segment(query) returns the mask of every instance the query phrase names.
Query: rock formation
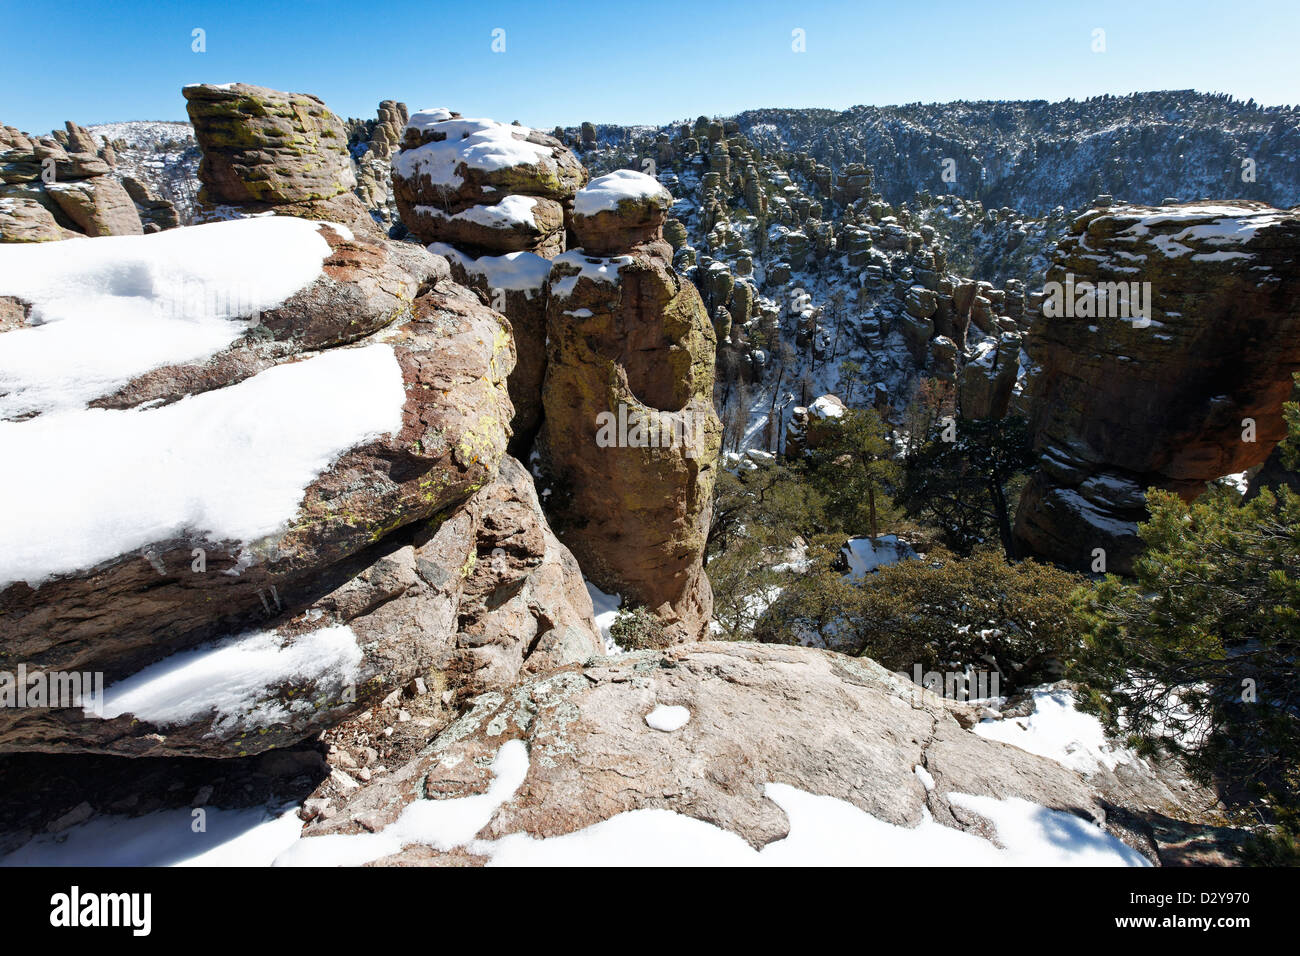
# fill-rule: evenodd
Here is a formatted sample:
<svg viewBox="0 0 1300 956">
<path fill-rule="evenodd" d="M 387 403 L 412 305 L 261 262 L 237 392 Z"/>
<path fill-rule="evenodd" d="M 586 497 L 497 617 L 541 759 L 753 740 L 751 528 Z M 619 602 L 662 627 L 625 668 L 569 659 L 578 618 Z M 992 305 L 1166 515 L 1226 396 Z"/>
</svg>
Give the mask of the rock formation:
<svg viewBox="0 0 1300 956">
<path fill-rule="evenodd" d="M 658 652 L 639 652 L 529 681 L 510 693 L 483 699 L 422 755 L 382 780 L 339 797 L 279 862 L 305 864 L 342 860 L 388 864 L 481 864 L 489 857 L 505 863 L 513 851 L 544 852 L 548 840 L 588 828 L 632 810 L 670 811 L 699 821 L 739 837 L 737 849 L 762 849 L 795 834 L 778 784 L 847 803 L 886 823 L 911 828 L 936 825 L 987 839 L 995 835 L 988 813 L 1001 801 L 1025 800 L 1060 813 L 1055 826 L 1104 840 L 1107 832 L 1154 859 L 1158 849 L 1142 828 L 1110 814 L 1110 803 L 1095 789 L 1061 764 L 970 732 L 980 716 L 976 708 L 917 693 L 917 686 L 872 662 L 811 649 L 767 645 L 704 643 Z M 458 846 L 428 846 L 389 828 L 403 811 L 424 798 L 443 800 L 486 792 L 491 785 L 495 797 Z M 528 749 L 503 788 L 493 759 L 509 741 L 523 740 Z M 655 726 L 654 712 L 677 707 L 687 722 Z M 654 848 L 630 841 L 621 847 L 641 863 Z M 988 799 L 982 813 L 962 794 Z M 1142 863 L 1138 853 L 1127 851 L 1131 863 Z M 603 845 L 617 852 L 616 837 Z"/>
<path fill-rule="evenodd" d="M 0 709 L 0 749 L 233 756 L 291 744 L 369 706 L 415 679 L 440 688 L 452 708 L 465 696 L 511 685 L 522 673 L 584 660 L 602 649 L 577 564 L 545 525 L 529 475 L 504 453 L 512 410 L 504 382 L 515 360 L 508 324 L 471 291 L 451 282 L 445 261 L 421 249 L 290 218 L 262 217 L 168 231 L 71 261 L 44 247 L 0 249 L 0 255 L 33 254 L 1 270 L 0 301 L 17 308 L 0 326 L 27 350 L 0 348 L 0 383 L 3 456 L 27 463 L 14 479 L 50 500 L 33 505 L 42 533 L 8 521 L 0 571 L 0 629 L 5 657 L 33 672 L 102 673 L 108 688 L 100 717 L 76 707 Z M 133 347 L 17 361 L 55 348 L 49 336 L 90 310 L 122 325 L 115 340 Z M 150 302 L 111 277 L 131 274 L 133 257 L 173 269 Z M 60 500 L 73 448 L 96 459 L 93 485 Z M 207 330 L 205 349 L 175 337 L 180 326 Z M 67 306 L 62 289 L 95 290 L 99 300 Z M 199 673 L 178 698 L 167 694 L 168 681 Z M 284 292 L 265 301 L 268 282 Z"/>
<path fill-rule="evenodd" d="M 180 226 L 177 208 L 171 201 L 158 197 L 146 183 L 132 176 L 123 176 L 122 185 L 136 206 L 143 224 L 143 231 L 148 234 Z"/>
<path fill-rule="evenodd" d="M 519 360 L 508 384 L 515 408 L 513 452 L 527 456 L 541 420 L 541 392 L 546 363 L 544 282 L 549 269 L 549 260 L 566 248 L 565 220 L 575 192 L 587 181 L 587 173 L 572 152 L 551 136 L 526 128 L 487 120 L 465 119 L 450 110 L 434 109 L 414 113 L 403 131 L 402 148 L 393 161 L 393 190 L 403 225 L 434 251 L 447 256 L 458 280 L 481 291 L 494 308 L 506 315 L 512 323 Z"/>
<path fill-rule="evenodd" d="M 1033 365 L 1028 392 L 1039 467 L 1022 497 L 1014 533 L 1024 549 L 1075 568 L 1091 569 L 1097 548 L 1105 550 L 1106 570 L 1125 571 L 1140 547 L 1135 524 L 1145 518 L 1144 491 L 1154 485 L 1194 499 L 1207 481 L 1261 464 L 1285 433 L 1281 407 L 1291 394 L 1293 372 L 1300 368 L 1300 210 L 1282 211 L 1255 202 L 1227 201 L 1154 207 L 1126 206 L 1092 209 L 1075 221 L 1071 235 L 1061 242 L 1048 275 L 1048 294 L 1027 341 Z"/>
<path fill-rule="evenodd" d="M 41 242 L 77 236 L 138 235 L 144 230 L 134 202 L 112 173 L 111 154 L 95 144 L 92 135 L 70 120 L 58 136 L 33 138 L 12 127 L 0 127 L 0 242 Z"/>
<path fill-rule="evenodd" d="M 359 199 L 384 226 L 391 227 L 397 218 L 392 186 L 391 161 L 401 141 L 409 116 L 406 104 L 392 100 L 384 100 L 378 106 L 376 119 L 370 120 L 347 119 L 345 126 L 348 132 L 348 148 L 357 168 L 357 185 L 355 191 Z"/>
<path fill-rule="evenodd" d="M 352 190 L 357 184 L 343 123 L 314 95 L 283 92 L 240 83 L 220 85 L 196 84 L 183 88 L 187 111 L 203 156 L 198 172 L 202 185 L 198 201 L 208 207 L 199 218 L 222 218 L 221 206 L 231 206 L 248 213 L 264 211 L 339 222 L 363 231 L 374 231 L 371 218 Z"/>
<path fill-rule="evenodd" d="M 1016 332 L 1003 332 L 996 341 L 985 341 L 963 365 L 958 376 L 958 407 L 963 418 L 971 419 L 1003 418 L 1009 410 L 1013 392 L 1021 370 L 1020 357 L 1022 337 Z"/>
<path fill-rule="evenodd" d="M 660 617 L 675 640 L 698 640 L 704 635 L 712 608 L 711 590 L 701 566 L 721 431 L 712 403 L 716 338 L 707 311 L 694 285 L 681 279 L 671 267 L 672 249 L 660 236 L 669 197 L 652 177 L 626 171 L 594 180 L 574 198 L 573 226 L 580 247 L 557 257 L 549 270 L 547 313 L 548 362 L 543 397 L 545 416 L 539 443 L 543 466 L 556 481 L 556 493 L 548 503 L 559 535 L 574 552 L 588 577 L 603 590 L 622 594 L 626 606 L 645 606 Z"/>
</svg>

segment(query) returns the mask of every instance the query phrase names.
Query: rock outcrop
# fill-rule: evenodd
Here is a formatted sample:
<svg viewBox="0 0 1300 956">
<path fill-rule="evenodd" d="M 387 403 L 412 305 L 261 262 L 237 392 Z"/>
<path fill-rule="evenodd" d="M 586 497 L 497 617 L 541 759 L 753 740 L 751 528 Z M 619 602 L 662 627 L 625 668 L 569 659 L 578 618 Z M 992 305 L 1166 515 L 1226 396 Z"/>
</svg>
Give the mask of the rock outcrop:
<svg viewBox="0 0 1300 956">
<path fill-rule="evenodd" d="M 511 320 L 519 359 L 508 383 L 515 410 L 513 452 L 527 457 L 541 421 L 541 393 L 546 363 L 546 306 L 543 286 L 549 270 L 549 260 L 566 249 L 566 221 L 575 193 L 587 180 L 587 173 L 572 152 L 555 138 L 528 128 L 482 119 L 466 119 L 447 109 L 430 109 L 412 114 L 403 131 L 401 150 L 392 161 L 393 190 L 403 225 L 435 251 L 448 257 L 457 280 L 480 290 L 490 304 Z"/>
<path fill-rule="evenodd" d="M 1003 801 L 1035 803 L 1056 832 L 1109 845 L 1132 865 L 1143 859 L 1119 840 L 1154 859 L 1156 849 L 1146 833 L 1113 817 L 1108 802 L 1078 774 L 1044 757 L 971 733 L 980 715 L 974 707 L 919 694 L 917 686 L 870 661 L 812 649 L 766 645 L 705 643 L 657 652 L 631 654 L 537 678 L 505 694 L 488 694 L 416 759 L 381 780 L 340 797 L 278 862 L 303 864 L 326 862 L 405 864 L 508 862 L 512 853 L 546 853 L 546 841 L 585 830 L 588 859 L 603 859 L 598 851 L 633 853 L 622 862 L 643 863 L 654 850 L 640 842 L 601 841 L 590 828 L 631 811 L 670 811 L 734 834 L 755 850 L 811 836 L 793 832 L 789 807 L 772 784 L 843 802 L 897 827 L 944 827 L 987 840 L 1006 839 L 989 817 Z M 406 808 L 489 791 L 481 817 L 454 846 L 424 844 L 392 825 Z M 526 743 L 526 756 L 506 774 L 498 755 L 511 740 Z M 674 830 L 665 823 L 655 831 L 666 837 Z"/>
<path fill-rule="evenodd" d="M 961 368 L 957 381 L 958 403 L 961 416 L 970 419 L 1004 418 L 1008 411 L 1021 368 L 1020 358 L 1022 338 L 1018 333 L 1003 332 L 996 341 L 985 341 Z"/>
<path fill-rule="evenodd" d="M 347 119 L 346 126 L 349 134 L 348 148 L 357 168 L 357 184 L 355 192 L 362 202 L 383 225 L 391 227 L 396 216 L 391 179 L 391 160 L 401 140 L 409 116 L 406 104 L 392 100 L 383 100 L 378 106 L 376 119 L 370 120 Z"/>
<path fill-rule="evenodd" d="M 143 229 L 146 234 L 179 227 L 180 223 L 177 209 L 172 201 L 158 197 L 148 184 L 137 178 L 130 176 L 123 176 L 122 185 L 136 206 L 141 218 Z"/>
<path fill-rule="evenodd" d="M 232 207 L 245 213 L 264 211 L 343 223 L 356 230 L 373 231 L 372 219 L 352 191 L 357 182 L 343 123 L 318 97 L 237 83 L 220 85 L 195 83 L 182 89 L 195 137 L 204 155 L 197 171 L 201 182 L 199 219 L 225 218 L 222 207 Z"/>
<path fill-rule="evenodd" d="M 339 227 L 276 216 L 163 231 L 130 247 L 96 246 L 80 259 L 24 258 L 3 271 L 0 299 L 20 307 L 0 328 L 25 349 L 0 349 L 0 410 L 4 458 L 24 463 L 14 478 L 36 495 L 42 533 L 8 521 L 0 577 L 0 630 L 5 658 L 32 673 L 100 673 L 108 687 L 98 714 L 67 706 L 0 710 L 0 750 L 233 756 L 291 744 L 366 707 L 416 678 L 444 689 L 447 702 L 513 683 L 521 673 L 579 661 L 602 651 L 588 596 L 573 558 L 550 533 L 525 470 L 505 455 L 511 409 L 505 381 L 515 360 L 509 326 L 473 292 L 451 281 L 445 261 L 416 246 L 356 236 Z M 119 349 L 63 357 L 49 337 L 89 308 L 113 324 Z M 140 299 L 136 285 L 115 286 L 113 276 L 131 275 L 133 257 L 172 269 L 158 287 L 174 299 Z M 94 490 L 67 491 L 74 448 L 97 460 Z M 67 309 L 63 289 L 97 289 L 104 301 Z M 176 337 L 178 328 L 202 330 L 204 346 Z M 58 252 L 34 246 L 0 254 Z"/>
<path fill-rule="evenodd" d="M 53 137 L 32 137 L 12 127 L 0 127 L 0 242 L 39 242 L 79 236 L 136 235 L 143 233 L 141 218 L 130 196 L 112 173 L 111 146 L 97 146 L 89 132 L 69 120 L 66 130 Z"/>
<path fill-rule="evenodd" d="M 1226 201 L 1153 207 L 1125 206 L 1093 209 L 1075 221 L 1072 234 L 1061 242 L 1048 275 L 1048 294 L 1027 341 L 1033 366 L 1027 391 L 1039 466 L 1021 500 L 1014 534 L 1025 550 L 1075 568 L 1091 569 L 1098 549 L 1104 550 L 1107 570 L 1125 572 L 1140 547 L 1135 525 L 1145 517 L 1144 492 L 1153 485 L 1194 499 L 1207 481 L 1261 464 L 1286 432 L 1281 407 L 1291 394 L 1293 372 L 1300 368 L 1300 210 L 1282 211 L 1254 202 Z"/>
<path fill-rule="evenodd" d="M 672 269 L 672 247 L 660 237 L 668 196 L 652 177 L 630 173 L 596 179 L 574 199 L 574 228 L 580 247 L 555 258 L 549 273 L 547 312 L 548 361 L 543 396 L 545 417 L 539 443 L 543 467 L 555 480 L 556 492 L 547 503 L 560 538 L 573 550 L 588 577 L 603 590 L 622 594 L 626 606 L 645 606 L 659 617 L 674 640 L 699 640 L 711 615 L 712 593 L 701 566 L 722 429 L 712 406 L 716 337 L 699 292 Z M 584 248 L 589 241 L 605 255 L 592 255 Z M 618 249 L 618 239 L 640 240 Z"/>
</svg>

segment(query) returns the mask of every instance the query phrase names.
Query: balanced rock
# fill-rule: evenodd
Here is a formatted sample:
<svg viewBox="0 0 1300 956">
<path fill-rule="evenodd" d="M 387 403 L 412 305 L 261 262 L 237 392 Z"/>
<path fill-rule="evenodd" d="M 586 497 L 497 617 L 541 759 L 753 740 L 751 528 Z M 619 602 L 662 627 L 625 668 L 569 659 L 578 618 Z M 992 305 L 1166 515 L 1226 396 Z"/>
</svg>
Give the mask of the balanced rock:
<svg viewBox="0 0 1300 956">
<path fill-rule="evenodd" d="M 698 640 L 705 634 L 713 599 L 702 565 L 721 430 L 712 402 L 716 335 L 698 291 L 671 268 L 672 246 L 660 239 L 623 248 L 621 255 L 597 256 L 578 248 L 555 258 L 549 274 L 547 311 L 548 363 L 543 394 L 545 418 L 539 442 L 544 467 L 565 491 L 549 502 L 558 535 L 573 550 L 588 577 L 602 590 L 622 594 L 626 606 L 644 606 L 657 615 L 675 640 Z M 650 208 L 666 209 L 657 192 L 636 180 L 636 198 L 613 200 L 607 186 L 597 186 L 595 195 L 577 194 L 574 209 L 593 210 L 582 223 L 601 223 L 594 237 L 608 250 L 607 236 L 638 236 L 649 230 Z"/>
<path fill-rule="evenodd" d="M 628 250 L 638 244 L 663 238 L 664 221 L 673 201 L 671 194 L 653 177 L 633 170 L 619 170 L 593 180 L 578 193 L 573 205 L 572 228 L 582 249 L 590 255 L 605 256 Z"/>
<path fill-rule="evenodd" d="M 393 161 L 392 180 L 398 210 L 405 226 L 436 253 L 446 255 L 458 280 L 481 291 L 486 300 L 511 321 L 519 360 L 508 382 L 514 408 L 512 451 L 526 458 L 542 419 L 541 392 L 546 363 L 546 308 L 544 288 L 550 259 L 566 247 L 565 219 L 577 189 L 587 180 L 587 173 L 572 152 L 555 138 L 524 127 L 487 120 L 466 119 L 447 109 L 426 109 L 413 114 L 402 131 L 402 148 Z"/>
<path fill-rule="evenodd" d="M 587 172 L 573 153 L 554 137 L 528 128 L 485 119 L 467 119 L 447 109 L 430 109 L 412 114 L 405 129 L 402 148 L 393 161 L 393 186 L 399 212 L 406 227 L 425 243 L 447 242 L 475 255 L 527 250 L 549 256 L 564 250 L 564 212 L 574 193 L 587 181 Z"/>
<path fill-rule="evenodd" d="M 182 91 L 199 146 L 204 152 L 199 171 L 204 200 L 220 203 L 295 203 L 329 199 L 355 187 L 355 177 L 347 150 L 344 126 L 319 98 L 309 94 L 288 93 L 241 83 L 223 85 L 201 84 L 186 86 Z"/>
</svg>

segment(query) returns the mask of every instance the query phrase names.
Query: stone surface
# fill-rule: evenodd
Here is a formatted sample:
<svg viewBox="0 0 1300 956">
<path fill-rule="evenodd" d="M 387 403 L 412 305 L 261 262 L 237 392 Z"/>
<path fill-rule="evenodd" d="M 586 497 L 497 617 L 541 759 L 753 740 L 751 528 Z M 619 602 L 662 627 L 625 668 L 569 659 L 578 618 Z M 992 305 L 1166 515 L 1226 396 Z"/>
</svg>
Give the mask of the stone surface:
<svg viewBox="0 0 1300 956">
<path fill-rule="evenodd" d="M 537 678 L 507 693 L 485 695 L 422 754 L 387 777 L 347 795 L 336 817 L 309 825 L 303 839 L 362 830 L 387 825 L 420 796 L 447 799 L 485 791 L 492 778 L 487 765 L 505 742 L 520 738 L 528 745 L 529 769 L 522 784 L 478 834 L 484 840 L 521 832 L 540 839 L 574 832 L 626 811 L 656 808 L 687 815 L 735 833 L 757 849 L 788 835 L 787 815 L 763 793 L 770 781 L 847 801 L 884 822 L 917 827 L 927 814 L 940 824 L 989 838 L 996 833 L 988 821 L 948 800 L 952 793 L 1023 799 L 1097 823 L 1151 858 L 1156 849 L 1145 833 L 1110 816 L 1107 801 L 1074 772 L 1050 760 L 971 733 L 978 715 L 973 707 L 918 694 L 916 686 L 870 661 L 813 649 L 737 643 L 707 643 L 621 656 Z M 690 721 L 670 734 L 649 728 L 644 717 L 658 706 L 685 707 Z M 923 784 L 915 768 L 922 767 L 934 781 L 933 790 Z M 431 862 L 442 854 L 422 848 L 419 862 Z"/>
</svg>

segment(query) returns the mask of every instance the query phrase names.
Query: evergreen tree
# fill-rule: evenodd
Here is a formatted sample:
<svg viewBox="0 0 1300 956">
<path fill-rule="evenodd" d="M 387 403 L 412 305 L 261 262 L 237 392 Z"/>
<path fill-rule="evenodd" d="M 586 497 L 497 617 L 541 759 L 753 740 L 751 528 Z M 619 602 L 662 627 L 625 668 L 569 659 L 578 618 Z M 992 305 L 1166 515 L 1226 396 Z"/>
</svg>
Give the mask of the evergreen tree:
<svg viewBox="0 0 1300 956">
<path fill-rule="evenodd" d="M 906 461 L 906 478 L 901 501 L 910 516 L 923 518 L 939 527 L 948 546 L 961 553 L 968 553 L 977 546 L 996 537 L 1009 560 L 1016 557 L 1011 521 L 1013 502 L 1033 460 L 1025 421 L 1010 415 L 1001 419 L 935 419 L 925 441 Z"/>
<path fill-rule="evenodd" d="M 812 454 L 812 466 L 817 483 L 826 497 L 828 517 L 850 534 L 860 534 L 864 528 L 873 540 L 878 537 L 882 517 L 893 514 L 894 508 L 889 492 L 900 481 L 901 473 L 885 425 L 873 409 L 850 409 L 834 424 L 827 423 L 823 430 L 822 442 Z"/>
<path fill-rule="evenodd" d="M 1172 494 L 1152 488 L 1146 501 L 1152 518 L 1138 529 L 1148 549 L 1135 563 L 1135 583 L 1129 584 L 1108 576 L 1083 603 L 1089 616 L 1085 652 L 1077 668 L 1089 702 L 1113 732 L 1123 731 L 1142 752 L 1170 751 L 1184 758 L 1190 771 L 1205 784 L 1216 784 L 1227 799 L 1244 799 L 1260 813 L 1280 825 L 1285 855 L 1296 858 L 1296 837 L 1300 832 L 1300 495 L 1284 487 L 1275 495 L 1267 489 L 1247 503 L 1230 489 L 1215 486 L 1191 506 Z"/>
</svg>

